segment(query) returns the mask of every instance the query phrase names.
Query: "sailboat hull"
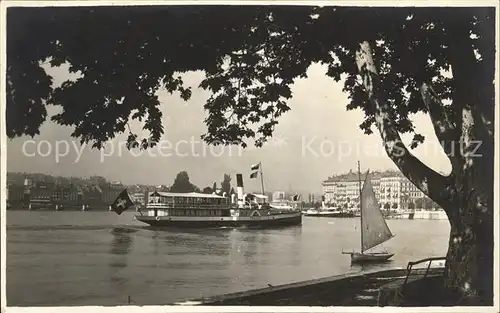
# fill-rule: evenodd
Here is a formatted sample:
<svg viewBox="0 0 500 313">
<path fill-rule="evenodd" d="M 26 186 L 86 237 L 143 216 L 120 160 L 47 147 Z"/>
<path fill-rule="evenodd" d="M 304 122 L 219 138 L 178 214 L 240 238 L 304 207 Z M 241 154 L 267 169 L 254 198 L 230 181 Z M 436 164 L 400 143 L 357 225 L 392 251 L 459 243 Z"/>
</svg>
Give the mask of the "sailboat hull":
<svg viewBox="0 0 500 313">
<path fill-rule="evenodd" d="M 383 262 L 388 260 L 395 254 L 393 253 L 388 253 L 382 252 L 380 253 L 351 253 L 351 263 L 370 263 Z"/>
</svg>

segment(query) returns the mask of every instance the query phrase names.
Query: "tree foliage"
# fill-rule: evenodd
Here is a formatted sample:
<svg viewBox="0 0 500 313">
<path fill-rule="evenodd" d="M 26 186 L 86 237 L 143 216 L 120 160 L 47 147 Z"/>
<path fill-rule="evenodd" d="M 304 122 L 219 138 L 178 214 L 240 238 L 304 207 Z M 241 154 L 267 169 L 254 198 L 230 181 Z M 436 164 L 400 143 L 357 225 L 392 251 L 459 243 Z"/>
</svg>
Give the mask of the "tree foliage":
<svg viewBox="0 0 500 313">
<path fill-rule="evenodd" d="M 86 142 L 92 141 L 97 147 L 118 133 L 127 132 L 128 119 L 138 119 L 152 135 L 139 142 L 145 147 L 153 145 L 163 134 L 162 117 L 156 92 L 163 89 L 189 100 L 192 91 L 185 87 L 179 73 L 197 70 L 205 71 L 206 77 L 199 87 L 211 91 L 212 95 L 206 104 L 208 132 L 202 137 L 208 142 L 240 143 L 246 145 L 245 138 L 255 138 L 258 146 L 271 135 L 280 115 L 289 110 L 286 100 L 292 97 L 290 86 L 296 77 L 305 77 L 307 68 L 313 61 L 329 65 L 327 75 L 338 81 L 345 77 L 345 91 L 351 94 L 347 109 L 361 108 L 365 113 L 365 119 L 359 127 L 370 134 L 375 114 L 366 97 L 353 60 L 360 38 L 376 41 L 375 53 L 380 61 L 381 74 L 391 107 L 390 114 L 399 132 L 413 131 L 409 114 L 427 110 L 419 95 L 420 83 L 432 80 L 434 88 L 441 98 L 450 98 L 454 88 L 452 80 L 443 76 L 442 71 L 450 68 L 450 29 L 462 26 L 480 35 L 469 42 L 481 55 L 479 62 L 485 75 L 476 78 L 476 85 L 485 85 L 489 91 L 484 97 L 493 97 L 492 81 L 494 50 L 491 44 L 495 36 L 489 31 L 494 24 L 492 9 L 403 8 L 297 7 L 266 6 L 190 7 L 171 6 L 166 7 L 149 7 L 9 8 L 7 13 L 8 31 L 7 131 L 9 137 L 37 134 L 39 127 L 46 117 L 45 104 L 61 106 L 62 112 L 50 118 L 55 122 L 74 127 L 73 135 Z M 55 66 L 68 62 L 70 71 L 84 75 L 75 81 L 66 81 L 60 88 L 51 89 L 52 78 L 39 66 L 42 61 Z M 130 144 L 140 139 L 130 133 Z M 416 142 L 424 138 L 417 134 Z"/>
<path fill-rule="evenodd" d="M 191 192 L 198 192 L 200 188 L 198 188 L 190 182 L 189 176 L 187 172 L 186 171 L 182 171 L 177 174 L 177 175 L 172 186 L 170 188 L 170 192 L 184 193 Z"/>
<path fill-rule="evenodd" d="M 212 194 L 213 192 L 212 188 L 207 186 L 208 187 L 203 188 L 202 193 L 207 194 Z"/>
<path fill-rule="evenodd" d="M 222 182 L 221 183 L 221 190 L 224 194 L 224 191 L 228 197 L 229 196 L 231 192 L 231 176 L 228 174 L 224 174 L 224 178 Z"/>
<path fill-rule="evenodd" d="M 415 203 L 413 202 L 409 202 L 408 205 L 408 209 L 410 210 L 414 210 L 415 208 Z"/>
</svg>

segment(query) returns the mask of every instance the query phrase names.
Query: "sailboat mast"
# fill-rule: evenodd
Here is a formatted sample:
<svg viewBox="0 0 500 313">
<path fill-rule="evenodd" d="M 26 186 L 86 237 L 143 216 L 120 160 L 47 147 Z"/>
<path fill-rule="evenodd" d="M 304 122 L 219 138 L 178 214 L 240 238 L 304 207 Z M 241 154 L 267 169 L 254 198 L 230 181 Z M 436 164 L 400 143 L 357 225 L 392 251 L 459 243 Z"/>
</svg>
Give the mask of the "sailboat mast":
<svg viewBox="0 0 500 313">
<path fill-rule="evenodd" d="M 360 235 L 361 241 L 361 253 L 363 253 L 364 252 L 363 247 L 363 224 L 362 201 L 362 188 L 360 167 L 360 163 L 358 160 L 358 171 L 359 189 L 359 196 L 360 214 L 360 223 L 361 237 Z"/>
<path fill-rule="evenodd" d="M 264 190 L 263 175 L 262 169 L 262 165 L 261 162 L 259 167 L 260 169 L 261 183 L 262 195 L 265 195 Z"/>
</svg>

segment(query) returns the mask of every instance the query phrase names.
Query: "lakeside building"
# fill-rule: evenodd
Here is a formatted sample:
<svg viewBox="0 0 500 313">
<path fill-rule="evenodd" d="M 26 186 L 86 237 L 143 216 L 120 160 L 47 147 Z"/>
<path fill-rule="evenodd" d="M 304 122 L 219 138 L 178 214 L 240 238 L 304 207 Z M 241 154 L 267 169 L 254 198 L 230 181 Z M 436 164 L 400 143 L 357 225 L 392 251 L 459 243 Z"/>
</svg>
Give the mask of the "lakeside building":
<svg viewBox="0 0 500 313">
<path fill-rule="evenodd" d="M 97 185 L 91 185 L 87 186 L 83 186 L 81 190 L 82 198 L 82 204 L 93 206 L 102 204 L 104 202 L 102 189 Z"/>
<path fill-rule="evenodd" d="M 111 204 L 125 188 L 125 187 L 121 182 L 117 181 L 118 182 L 111 182 L 104 186 L 100 187 L 100 191 L 103 203 Z"/>
<path fill-rule="evenodd" d="M 25 189 L 24 185 L 19 185 L 9 184 L 7 187 L 7 200 L 8 200 L 10 204 L 17 204 L 22 203 L 25 198 Z"/>
<path fill-rule="evenodd" d="M 101 187 L 99 184 L 79 185 L 71 183 L 63 184 L 57 181 L 33 181 L 30 179 L 25 179 L 23 184 L 8 184 L 7 190 L 8 194 L 9 204 L 16 208 L 21 207 L 25 207 L 29 204 L 30 200 L 43 199 L 49 199 L 55 205 L 64 205 L 75 206 L 88 205 L 92 207 L 106 207 L 115 200 L 118 195 L 125 187 L 119 182 L 112 182 Z"/>
<path fill-rule="evenodd" d="M 57 204 L 68 205 L 75 205 L 81 203 L 83 198 L 79 189 L 75 186 L 69 185 L 71 186 L 57 186 L 52 190 L 50 198 L 53 202 Z"/>
<path fill-rule="evenodd" d="M 388 207 L 391 209 L 402 209 L 407 207 L 411 203 L 416 203 L 419 199 L 423 199 L 425 195 L 405 177 L 401 173 L 389 172 L 382 173 L 380 172 L 374 172 L 371 176 L 371 180 L 377 200 L 382 207 Z M 360 189 L 359 176 L 351 170 L 349 173 L 335 177 L 331 177 L 322 183 L 324 199 L 326 205 L 348 209 L 359 210 L 359 203 Z"/>
</svg>

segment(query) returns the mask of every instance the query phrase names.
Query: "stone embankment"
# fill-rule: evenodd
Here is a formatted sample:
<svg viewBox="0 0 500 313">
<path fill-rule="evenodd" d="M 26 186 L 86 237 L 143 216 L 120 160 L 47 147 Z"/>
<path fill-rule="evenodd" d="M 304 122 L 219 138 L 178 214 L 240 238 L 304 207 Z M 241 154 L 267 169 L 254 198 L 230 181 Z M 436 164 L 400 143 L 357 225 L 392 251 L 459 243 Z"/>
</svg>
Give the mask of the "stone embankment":
<svg viewBox="0 0 500 313">
<path fill-rule="evenodd" d="M 442 279 L 443 267 L 431 268 L 426 276 L 426 268 L 413 270 L 406 284 L 404 282 L 407 275 L 407 269 L 401 268 L 388 270 L 346 274 L 307 281 L 246 291 L 207 298 L 194 300 L 175 304 L 184 305 L 233 306 L 237 305 L 250 306 L 374 306 L 397 305 L 404 306 L 408 305 L 402 299 L 402 286 L 405 285 L 405 290 L 426 292 L 427 287 L 422 285 L 431 282 L 434 286 L 436 280 Z M 429 288 L 427 292 L 433 292 Z"/>
</svg>

